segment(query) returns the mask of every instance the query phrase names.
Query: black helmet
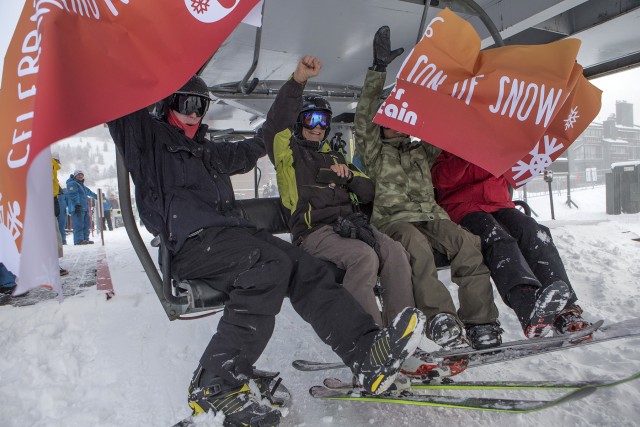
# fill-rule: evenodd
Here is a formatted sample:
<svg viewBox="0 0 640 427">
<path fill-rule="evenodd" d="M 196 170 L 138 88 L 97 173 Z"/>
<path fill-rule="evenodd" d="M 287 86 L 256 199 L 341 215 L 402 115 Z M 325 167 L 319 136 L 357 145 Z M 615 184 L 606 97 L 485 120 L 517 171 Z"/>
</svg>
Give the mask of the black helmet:
<svg viewBox="0 0 640 427">
<path fill-rule="evenodd" d="M 208 87 L 202 78 L 194 74 L 184 85 L 173 94 L 166 98 L 156 103 L 155 110 L 156 117 L 162 120 L 166 120 L 169 108 L 169 107 L 174 100 L 177 94 L 182 95 L 191 95 L 200 97 L 206 100 L 205 114 L 211 100 Z"/>
<path fill-rule="evenodd" d="M 302 116 L 305 112 L 314 111 L 323 111 L 329 113 L 329 126 L 325 130 L 325 138 L 328 137 L 331 128 L 330 125 L 330 119 L 332 115 L 332 111 L 330 103 L 324 97 L 315 95 L 304 95 L 303 100 L 302 107 L 298 113 L 298 117 L 294 131 L 295 134 L 299 136 L 301 135 L 302 125 Z"/>
<path fill-rule="evenodd" d="M 301 111 L 300 109 L 299 115 L 305 112 L 310 111 L 325 111 L 332 115 L 332 110 L 329 102 L 325 98 L 321 96 L 311 95 L 304 95 L 303 98 L 303 105 Z"/>
<path fill-rule="evenodd" d="M 194 95 L 203 97 L 211 100 L 208 87 L 202 78 L 194 74 L 189 80 L 189 81 L 178 90 L 175 93 L 179 94 Z"/>
</svg>

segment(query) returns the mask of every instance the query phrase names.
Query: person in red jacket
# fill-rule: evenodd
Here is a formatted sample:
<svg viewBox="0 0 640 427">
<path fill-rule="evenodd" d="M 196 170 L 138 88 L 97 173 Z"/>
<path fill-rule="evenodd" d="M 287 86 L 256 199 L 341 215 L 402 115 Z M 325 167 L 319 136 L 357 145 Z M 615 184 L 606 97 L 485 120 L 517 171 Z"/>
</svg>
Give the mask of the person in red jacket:
<svg viewBox="0 0 640 427">
<path fill-rule="evenodd" d="M 496 286 L 505 304 L 514 310 L 528 338 L 543 336 L 552 330 L 561 333 L 573 332 L 587 327 L 591 324 L 582 318 L 582 310 L 576 303 L 577 297 L 571 285 L 562 261 L 548 229 L 517 209 L 511 199 L 508 182 L 504 176 L 496 177 L 485 170 L 444 150 L 436 160 L 431 171 L 438 202 L 447 212 L 453 220 L 481 238 L 483 256 Z"/>
</svg>

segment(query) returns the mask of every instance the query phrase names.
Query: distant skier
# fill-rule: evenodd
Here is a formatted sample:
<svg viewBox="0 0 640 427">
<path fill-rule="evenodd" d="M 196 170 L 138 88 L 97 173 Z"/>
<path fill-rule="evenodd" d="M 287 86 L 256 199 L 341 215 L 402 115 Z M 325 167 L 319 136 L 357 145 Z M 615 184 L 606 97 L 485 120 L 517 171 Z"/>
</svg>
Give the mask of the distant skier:
<svg viewBox="0 0 640 427">
<path fill-rule="evenodd" d="M 262 403 L 249 386 L 255 364 L 273 333 L 276 315 L 280 310 L 284 297 L 289 296 L 294 309 L 312 326 L 320 338 L 334 350 L 359 378 L 369 392 L 381 393 L 392 384 L 405 358 L 414 351 L 424 326 L 424 318 L 416 309 L 408 308 L 398 315 L 392 327 L 380 329 L 346 290 L 334 282 L 333 274 L 324 264 L 293 245 L 254 227 L 234 212 L 234 195 L 230 175 L 250 171 L 265 153 L 261 130 L 254 138 L 235 143 L 214 143 L 204 138 L 208 127 L 201 123 L 210 102 L 208 87 L 200 77 L 194 75 L 183 87 L 157 105 L 158 119 L 152 118 L 145 108 L 108 123 L 110 132 L 131 173 L 136 188 L 136 199 L 142 221 L 151 232 L 162 237 L 172 256 L 171 271 L 182 279 L 209 279 L 216 288 L 228 294 L 229 298 L 217 330 L 201 358 L 190 385 L 188 401 L 194 415 L 209 411 L 225 414 L 225 425 L 246 426 L 274 426 L 279 424 L 280 413 Z"/>
<path fill-rule="evenodd" d="M 91 220 L 89 212 L 88 198 L 96 199 L 97 195 L 84 185 L 84 174 L 82 170 L 76 169 L 66 182 L 67 188 L 67 198 L 68 208 L 71 212 L 73 229 L 74 245 L 80 245 L 93 244 L 94 242 L 89 239 Z"/>
<path fill-rule="evenodd" d="M 577 297 L 571 285 L 558 251 L 553 242 L 549 229 L 517 209 L 511 199 L 508 182 L 504 176 L 496 177 L 485 170 L 448 152 L 442 152 L 431 170 L 440 205 L 446 209 L 452 219 L 481 238 L 483 256 L 498 290 L 505 304 L 514 310 L 527 337 L 532 338 L 542 336 L 553 330 L 559 333 L 573 332 L 587 327 L 591 324 L 582 318 L 582 310 L 576 303 Z"/>
<path fill-rule="evenodd" d="M 103 212 L 102 225 L 102 229 L 106 231 L 106 225 L 108 225 L 108 228 L 111 232 L 113 229 L 112 220 L 111 215 L 112 207 L 111 203 L 109 199 L 105 197 L 102 202 Z"/>
<path fill-rule="evenodd" d="M 58 172 L 61 165 L 58 153 L 52 153 L 52 180 L 53 188 L 54 220 L 54 226 L 56 231 L 58 247 L 58 258 L 62 258 L 64 254 L 63 247 L 63 242 L 62 235 L 59 229 L 58 222 L 58 217 L 61 212 L 59 197 L 63 192 L 58 179 Z M 64 276 L 68 274 L 68 270 L 59 267 L 60 276 Z"/>
</svg>

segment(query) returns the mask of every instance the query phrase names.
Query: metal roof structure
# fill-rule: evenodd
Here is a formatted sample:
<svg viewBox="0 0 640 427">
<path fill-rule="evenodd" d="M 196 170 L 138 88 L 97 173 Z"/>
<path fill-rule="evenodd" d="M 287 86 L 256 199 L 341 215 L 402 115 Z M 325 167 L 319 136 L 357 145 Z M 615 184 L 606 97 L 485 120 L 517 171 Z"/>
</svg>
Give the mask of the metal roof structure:
<svg viewBox="0 0 640 427">
<path fill-rule="evenodd" d="M 317 56 L 324 63 L 321 75 L 307 84 L 307 90 L 328 96 L 334 109 L 334 116 L 353 112 L 367 68 L 372 64 L 372 36 L 381 25 L 388 25 L 391 29 L 392 48 L 405 47 L 405 54 L 389 66 L 387 84 L 391 84 L 404 58 L 415 44 L 425 25 L 446 6 L 473 24 L 481 38 L 483 49 L 494 45 L 496 38 L 502 38 L 505 44 L 542 44 L 568 37 L 579 38 L 583 43 L 577 60 L 585 68 L 585 76 L 594 77 L 636 66 L 640 63 L 640 0 L 467 0 L 425 0 L 387 0 L 264 0 L 262 28 L 241 23 L 203 68 L 202 75 L 217 100 L 205 120 L 216 129 L 234 128 L 250 131 L 261 123 L 279 88 L 291 74 L 300 58 L 307 54 Z M 490 19 L 499 35 L 490 33 L 485 22 Z"/>
</svg>

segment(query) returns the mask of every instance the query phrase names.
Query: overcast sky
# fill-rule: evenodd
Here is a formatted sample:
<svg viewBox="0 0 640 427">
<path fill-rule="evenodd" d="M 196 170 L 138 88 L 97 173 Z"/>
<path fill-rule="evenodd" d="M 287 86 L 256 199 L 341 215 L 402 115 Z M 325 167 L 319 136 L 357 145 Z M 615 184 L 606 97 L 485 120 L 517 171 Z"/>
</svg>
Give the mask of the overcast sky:
<svg viewBox="0 0 640 427">
<path fill-rule="evenodd" d="M 615 113 L 615 100 L 624 100 L 634 104 L 634 123 L 640 126 L 640 67 L 628 71 L 619 73 L 614 75 L 592 80 L 592 83 L 603 90 L 602 103 L 602 109 L 596 120 L 600 121 L 607 118 L 610 114 Z M 21 11 L 24 4 L 24 0 L 0 0 L 0 53 L 3 65 L 4 63 L 4 57 Z M 1 78 L 3 70 L 0 70 L 0 78 Z"/>
</svg>

